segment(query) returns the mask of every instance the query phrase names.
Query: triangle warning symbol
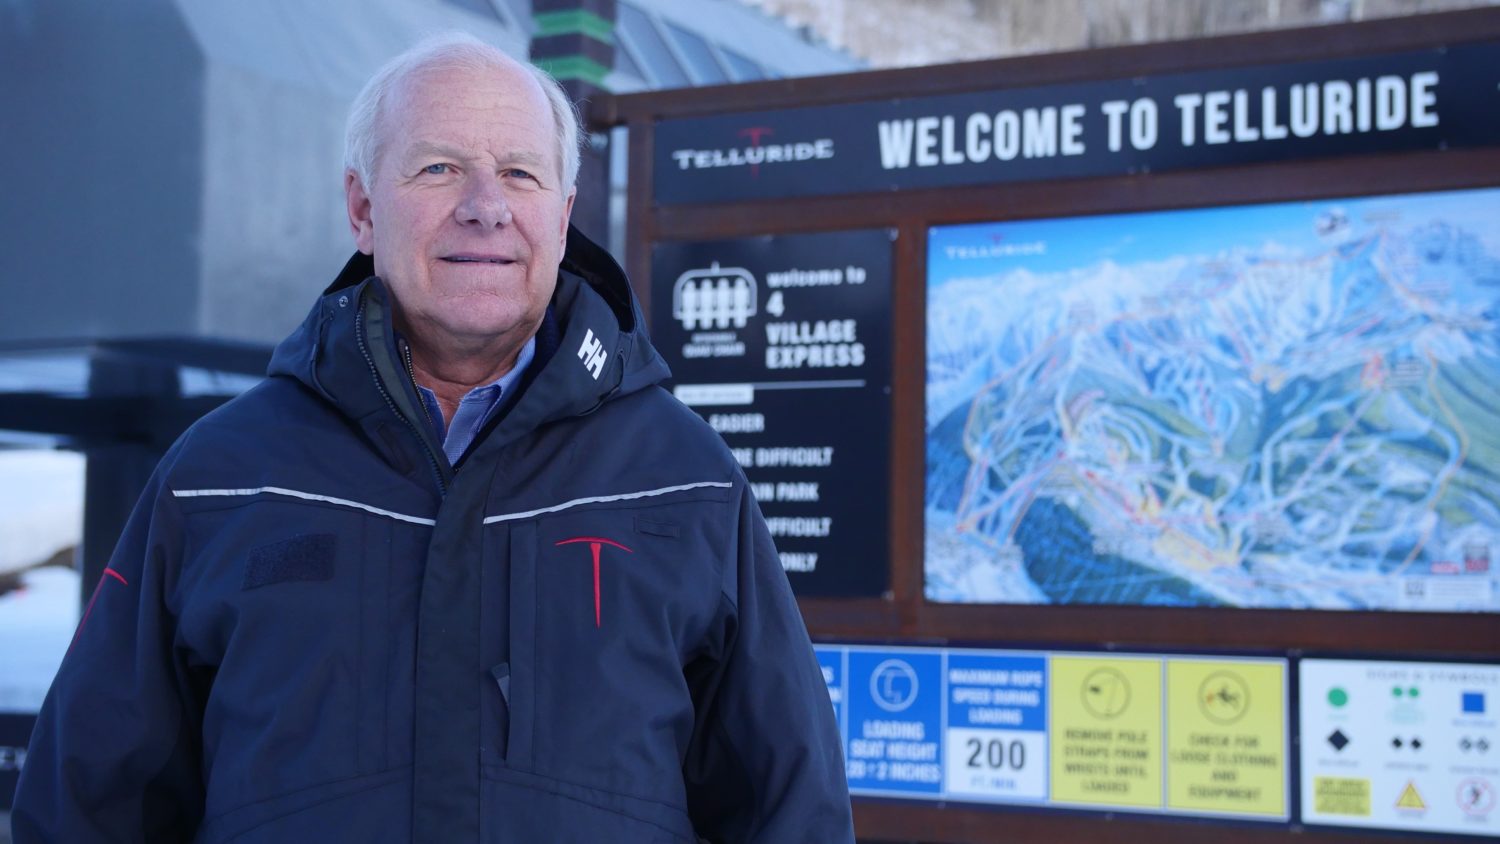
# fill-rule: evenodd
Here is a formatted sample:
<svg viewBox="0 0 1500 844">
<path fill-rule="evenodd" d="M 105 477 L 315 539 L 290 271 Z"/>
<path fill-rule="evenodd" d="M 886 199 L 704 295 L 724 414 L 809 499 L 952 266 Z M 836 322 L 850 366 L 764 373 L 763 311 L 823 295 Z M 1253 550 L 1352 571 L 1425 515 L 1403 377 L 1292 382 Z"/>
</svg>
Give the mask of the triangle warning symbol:
<svg viewBox="0 0 1500 844">
<path fill-rule="evenodd" d="M 1421 796 L 1415 787 L 1414 781 L 1409 781 L 1396 803 L 1397 808 L 1413 810 L 1425 810 L 1427 807 Z"/>
</svg>

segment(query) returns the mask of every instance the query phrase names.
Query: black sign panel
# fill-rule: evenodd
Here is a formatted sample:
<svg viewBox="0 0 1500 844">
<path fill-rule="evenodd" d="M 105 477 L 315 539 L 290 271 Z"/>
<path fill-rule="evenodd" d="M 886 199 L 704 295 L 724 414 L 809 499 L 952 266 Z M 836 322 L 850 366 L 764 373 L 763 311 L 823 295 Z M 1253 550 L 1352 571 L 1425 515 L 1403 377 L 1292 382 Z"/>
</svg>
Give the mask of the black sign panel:
<svg viewBox="0 0 1500 844">
<path fill-rule="evenodd" d="M 722 241 L 656 244 L 653 254 L 653 342 L 674 370 L 674 393 L 721 433 L 748 475 L 795 591 L 804 596 L 878 596 L 886 591 L 889 577 L 888 540 L 891 296 L 891 233 L 884 229 Z"/>
<path fill-rule="evenodd" d="M 656 128 L 654 199 L 662 205 L 923 188 L 1108 175 L 1321 157 L 1500 144 L 1500 43 L 1482 43 L 1427 51 L 1327 61 L 1207 71 L 1185 74 L 663 121 Z"/>
</svg>

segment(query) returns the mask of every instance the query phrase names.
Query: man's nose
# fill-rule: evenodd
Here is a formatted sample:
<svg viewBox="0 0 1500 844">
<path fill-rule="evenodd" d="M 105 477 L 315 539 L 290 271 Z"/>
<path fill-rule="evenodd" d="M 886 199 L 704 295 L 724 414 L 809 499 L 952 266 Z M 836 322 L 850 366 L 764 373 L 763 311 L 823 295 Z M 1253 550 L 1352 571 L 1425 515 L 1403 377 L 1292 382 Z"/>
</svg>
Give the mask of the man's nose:
<svg viewBox="0 0 1500 844">
<path fill-rule="evenodd" d="M 508 225 L 512 219 L 512 215 L 504 196 L 499 180 L 486 176 L 480 176 L 467 180 L 463 197 L 455 211 L 458 223 L 478 225 L 487 228 Z"/>
</svg>

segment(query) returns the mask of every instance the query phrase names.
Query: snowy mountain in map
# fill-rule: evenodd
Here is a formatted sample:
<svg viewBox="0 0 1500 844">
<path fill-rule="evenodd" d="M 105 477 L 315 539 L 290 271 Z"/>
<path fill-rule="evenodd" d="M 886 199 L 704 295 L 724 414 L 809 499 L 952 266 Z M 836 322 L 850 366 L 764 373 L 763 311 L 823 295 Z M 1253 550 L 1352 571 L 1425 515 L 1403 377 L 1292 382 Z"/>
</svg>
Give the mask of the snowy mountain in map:
<svg viewBox="0 0 1500 844">
<path fill-rule="evenodd" d="M 1190 605 L 1340 609 L 1500 609 L 1493 555 L 1500 544 L 1500 191 L 1490 190 L 932 229 L 929 246 L 926 537 L 927 596 L 936 601 Z"/>
</svg>

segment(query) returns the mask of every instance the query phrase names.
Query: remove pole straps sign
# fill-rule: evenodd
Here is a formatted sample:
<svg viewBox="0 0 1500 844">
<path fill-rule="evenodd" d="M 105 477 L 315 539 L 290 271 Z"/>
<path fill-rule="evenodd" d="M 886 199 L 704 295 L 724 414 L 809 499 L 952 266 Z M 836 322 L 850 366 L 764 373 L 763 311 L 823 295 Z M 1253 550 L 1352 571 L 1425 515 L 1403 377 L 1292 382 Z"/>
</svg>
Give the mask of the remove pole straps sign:
<svg viewBox="0 0 1500 844">
<path fill-rule="evenodd" d="M 1360 154 L 1500 145 L 1500 43 L 1485 42 L 1423 51 L 1314 62 L 1223 69 L 1162 76 L 668 120 L 656 126 L 654 196 L 663 205 L 870 192 L 1124 174 Z"/>
</svg>

